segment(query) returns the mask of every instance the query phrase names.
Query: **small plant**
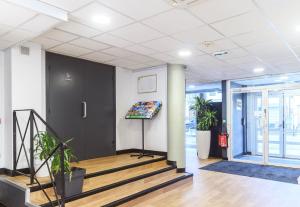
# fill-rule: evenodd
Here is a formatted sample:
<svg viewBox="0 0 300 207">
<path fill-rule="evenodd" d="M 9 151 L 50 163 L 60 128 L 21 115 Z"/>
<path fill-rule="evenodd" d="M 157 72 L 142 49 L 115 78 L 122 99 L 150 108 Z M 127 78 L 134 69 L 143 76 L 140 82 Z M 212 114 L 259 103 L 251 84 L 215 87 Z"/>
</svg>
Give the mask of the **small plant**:
<svg viewBox="0 0 300 207">
<path fill-rule="evenodd" d="M 53 136 L 47 132 L 39 132 L 39 133 L 35 135 L 34 140 L 35 144 L 35 148 L 34 151 L 41 161 L 44 161 L 49 158 L 51 154 L 53 151 L 58 146 L 59 142 L 56 137 Z M 64 168 L 65 174 L 69 174 L 71 178 L 72 173 L 71 160 L 75 158 L 75 157 L 72 150 L 68 147 L 64 149 Z M 52 175 L 53 174 L 57 174 L 62 171 L 61 170 L 60 154 L 60 149 L 57 149 L 51 157 L 50 162 L 51 160 L 51 166 L 50 166 Z M 70 139 L 64 143 L 66 146 L 73 139 Z"/>
<path fill-rule="evenodd" d="M 195 97 L 195 103 L 192 107 L 191 105 L 191 110 L 194 110 L 196 114 L 197 128 L 197 130 L 202 131 L 206 131 L 211 129 L 211 127 L 216 126 L 218 121 L 216 117 L 216 113 L 218 113 L 212 109 L 212 104 L 211 100 L 206 100 L 202 97 Z"/>
</svg>

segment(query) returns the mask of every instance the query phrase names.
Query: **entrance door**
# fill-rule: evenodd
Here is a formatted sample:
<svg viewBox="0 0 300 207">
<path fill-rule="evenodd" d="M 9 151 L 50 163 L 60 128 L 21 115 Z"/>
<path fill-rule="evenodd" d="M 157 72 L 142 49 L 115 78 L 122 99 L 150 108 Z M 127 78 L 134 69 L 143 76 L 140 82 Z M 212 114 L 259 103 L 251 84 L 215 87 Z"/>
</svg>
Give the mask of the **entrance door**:
<svg viewBox="0 0 300 207">
<path fill-rule="evenodd" d="M 255 92 L 237 92 L 232 94 L 232 144 L 231 142 L 232 150 L 232 158 L 240 160 L 258 162 L 263 162 L 264 160 L 263 153 L 264 155 L 264 121 L 265 121 L 263 101 L 263 93 L 259 91 Z"/>
<path fill-rule="evenodd" d="M 115 96 L 114 67 L 79 59 L 51 53 L 46 53 L 47 75 L 47 121 L 58 133 L 64 140 L 72 138 L 70 145 L 79 161 L 82 160 L 115 154 Z"/>
<path fill-rule="evenodd" d="M 269 123 L 268 122 L 269 128 L 269 156 L 272 157 L 284 157 L 285 152 L 284 141 L 284 121 L 283 117 L 284 113 L 283 96 L 283 92 L 281 91 L 269 91 L 268 100 L 268 115 L 269 115 L 268 119 Z"/>
</svg>

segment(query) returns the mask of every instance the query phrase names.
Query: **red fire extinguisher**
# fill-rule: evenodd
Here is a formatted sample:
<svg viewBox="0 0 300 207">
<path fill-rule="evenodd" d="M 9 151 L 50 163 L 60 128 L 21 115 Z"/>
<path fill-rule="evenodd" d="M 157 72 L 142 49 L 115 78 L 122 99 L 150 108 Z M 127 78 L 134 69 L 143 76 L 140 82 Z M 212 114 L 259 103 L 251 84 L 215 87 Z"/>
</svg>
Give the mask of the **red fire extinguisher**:
<svg viewBox="0 0 300 207">
<path fill-rule="evenodd" d="M 218 137 L 218 142 L 219 146 L 223 148 L 227 148 L 228 146 L 228 134 L 226 133 L 220 133 Z"/>
</svg>

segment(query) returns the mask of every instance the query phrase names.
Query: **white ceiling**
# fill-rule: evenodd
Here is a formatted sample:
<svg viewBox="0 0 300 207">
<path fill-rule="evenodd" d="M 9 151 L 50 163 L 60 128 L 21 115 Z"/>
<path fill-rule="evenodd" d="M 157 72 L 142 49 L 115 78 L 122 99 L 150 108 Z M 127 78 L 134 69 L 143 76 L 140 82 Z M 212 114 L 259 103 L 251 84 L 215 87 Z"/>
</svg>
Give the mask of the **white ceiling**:
<svg viewBox="0 0 300 207">
<path fill-rule="evenodd" d="M 201 0 L 186 7 L 176 7 L 167 0 L 45 0 L 38 1 L 67 12 L 69 16 L 69 22 L 62 22 L 49 16 L 8 3 L 10 0 L 0 0 L 0 50 L 19 42 L 30 39 L 43 45 L 46 50 L 103 63 L 111 64 L 129 69 L 136 69 L 168 63 L 182 63 L 188 66 L 187 77 L 190 82 L 208 81 L 249 77 L 259 75 L 252 72 L 254 67 L 264 67 L 265 71 L 261 74 L 269 74 L 284 73 L 300 71 L 300 61 L 298 57 L 300 53 L 300 0 Z M 93 16 L 101 14 L 110 18 L 111 23 L 105 26 L 92 21 Z M 189 57 L 183 58 L 178 56 L 178 51 L 183 49 L 190 50 L 193 54 Z M 212 53 L 225 50 L 229 53 L 223 56 L 215 57 Z"/>
</svg>

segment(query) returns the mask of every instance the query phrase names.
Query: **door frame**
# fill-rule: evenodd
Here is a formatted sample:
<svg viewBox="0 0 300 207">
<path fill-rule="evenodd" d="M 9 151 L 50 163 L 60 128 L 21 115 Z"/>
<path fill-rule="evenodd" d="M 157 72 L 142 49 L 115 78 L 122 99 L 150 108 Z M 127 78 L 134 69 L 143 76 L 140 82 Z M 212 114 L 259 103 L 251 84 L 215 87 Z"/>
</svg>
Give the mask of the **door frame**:
<svg viewBox="0 0 300 207">
<path fill-rule="evenodd" d="M 287 164 L 274 163 L 270 164 L 269 161 L 269 114 L 268 99 L 269 91 L 280 91 L 296 89 L 300 89 L 300 83 L 293 83 L 281 84 L 261 86 L 254 86 L 242 88 L 231 88 L 231 83 L 230 79 L 227 83 L 227 92 L 226 90 L 227 96 L 227 128 L 229 133 L 228 142 L 228 147 L 227 152 L 229 161 L 235 161 L 249 163 L 269 165 L 288 167 L 292 167 L 299 168 L 299 165 Z M 249 92 L 262 92 L 262 109 L 264 113 L 263 118 L 263 161 L 242 160 L 233 158 L 233 139 L 232 135 L 233 130 L 232 123 L 232 98 L 234 93 L 245 93 Z"/>
</svg>

